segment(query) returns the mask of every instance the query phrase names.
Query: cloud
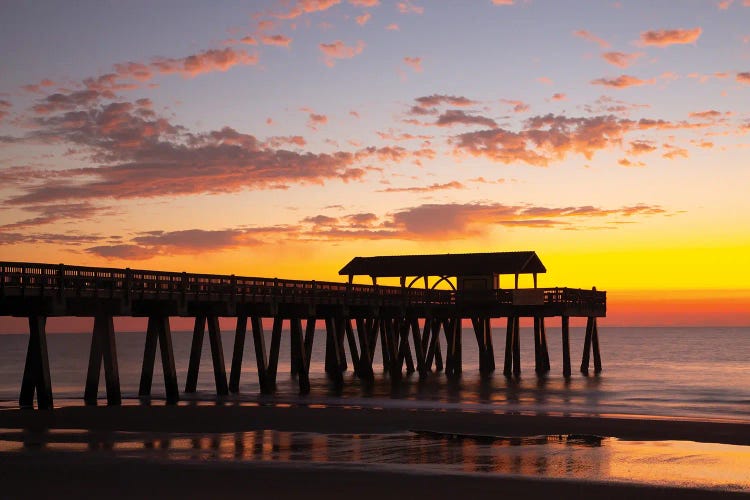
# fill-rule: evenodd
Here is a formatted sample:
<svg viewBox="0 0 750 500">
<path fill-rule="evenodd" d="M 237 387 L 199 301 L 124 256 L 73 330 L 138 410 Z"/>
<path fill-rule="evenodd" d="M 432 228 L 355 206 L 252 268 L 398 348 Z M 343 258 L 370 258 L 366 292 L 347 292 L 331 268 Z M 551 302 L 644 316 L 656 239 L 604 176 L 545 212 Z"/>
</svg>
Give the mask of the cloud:
<svg viewBox="0 0 750 500">
<path fill-rule="evenodd" d="M 380 5 L 380 0 L 348 0 L 349 3 L 355 6 L 368 8 L 369 7 L 375 7 Z"/>
<path fill-rule="evenodd" d="M 405 0 L 407 1 L 398 2 L 396 6 L 398 10 L 401 14 L 418 14 L 420 15 L 424 13 L 424 8 L 420 6 L 415 5 L 409 0 Z"/>
<path fill-rule="evenodd" d="M 446 183 L 435 183 L 431 185 L 400 188 L 387 188 L 382 190 L 378 190 L 378 192 L 389 193 L 400 193 L 404 192 L 421 193 L 455 189 L 465 189 L 464 185 L 457 181 L 454 181 Z"/>
<path fill-rule="evenodd" d="M 325 64 L 330 67 L 334 67 L 336 59 L 349 59 L 354 57 L 362 52 L 366 44 L 360 39 L 355 46 L 346 46 L 343 41 L 338 40 L 328 44 L 323 43 L 319 44 L 319 48 L 324 55 Z"/>
<path fill-rule="evenodd" d="M 711 120 L 716 120 L 721 118 L 727 115 L 731 115 L 731 112 L 724 113 L 716 110 L 707 110 L 705 111 L 695 112 L 691 112 L 687 115 L 692 118 Z"/>
<path fill-rule="evenodd" d="M 289 47 L 293 39 L 283 35 L 277 34 L 275 35 L 267 35 L 261 36 L 261 40 L 264 45 L 268 45 L 285 47 Z"/>
<path fill-rule="evenodd" d="M 520 113 L 525 112 L 530 110 L 530 106 L 522 101 L 516 100 L 501 99 L 500 101 L 504 103 L 508 104 L 512 106 L 515 113 Z"/>
<path fill-rule="evenodd" d="M 736 75 L 736 81 L 737 81 L 741 83 L 750 85 L 750 72 L 741 72 Z"/>
<path fill-rule="evenodd" d="M 4 118 L 4 117 L 8 115 L 8 111 L 12 106 L 12 104 L 8 101 L 4 100 L 0 100 L 0 120 L 1 122 Z"/>
<path fill-rule="evenodd" d="M 662 144 L 665 151 L 662 156 L 667 159 L 688 158 L 689 154 L 687 150 L 678 146 L 670 144 Z"/>
<path fill-rule="evenodd" d="M 38 213 L 35 217 L 18 221 L 0 226 L 0 231 L 24 229 L 40 226 L 58 223 L 62 221 L 74 221 L 76 222 L 107 214 L 111 215 L 113 213 L 111 207 L 98 207 L 86 202 L 81 203 L 73 203 L 27 206 L 21 207 L 24 211 Z"/>
<path fill-rule="evenodd" d="M 423 72 L 422 63 L 422 57 L 408 57 L 408 56 L 403 58 L 404 63 L 408 66 L 412 68 L 416 72 Z"/>
<path fill-rule="evenodd" d="M 366 12 L 356 17 L 355 20 L 360 26 L 364 26 L 370 19 L 371 18 L 371 14 Z"/>
<path fill-rule="evenodd" d="M 319 126 L 324 125 L 328 123 L 328 119 L 327 115 L 310 112 L 308 114 L 309 119 L 308 122 L 308 127 L 314 130 L 317 130 Z"/>
<path fill-rule="evenodd" d="M 392 31 L 398 31 L 399 29 L 399 28 L 398 24 L 394 23 L 389 23 L 385 28 L 385 30 Z"/>
<path fill-rule="evenodd" d="M 622 68 L 626 68 L 633 64 L 637 59 L 644 55 L 641 53 L 606 52 L 602 54 L 602 58 L 606 61 L 611 64 Z"/>
<path fill-rule="evenodd" d="M 496 127 L 497 123 L 490 118 L 478 115 L 470 115 L 462 110 L 449 109 L 440 115 L 435 123 L 437 126 L 452 126 L 457 124 L 470 125 L 480 125 L 488 127 Z"/>
<path fill-rule="evenodd" d="M 722 0 L 718 2 L 717 7 L 720 10 L 726 10 L 731 6 L 734 1 L 735 0 Z"/>
<path fill-rule="evenodd" d="M 258 42 L 256 38 L 252 36 L 246 36 L 242 38 L 241 37 L 240 41 L 242 44 L 251 45 L 258 45 Z"/>
<path fill-rule="evenodd" d="M 33 93 L 37 93 L 42 92 L 44 87 L 52 87 L 57 85 L 57 83 L 49 79 L 42 79 L 39 83 L 23 85 L 21 88 L 27 92 Z"/>
<path fill-rule="evenodd" d="M 610 43 L 586 30 L 579 30 L 572 32 L 575 36 L 579 37 L 591 42 L 598 44 L 602 49 L 606 49 L 610 47 Z"/>
<path fill-rule="evenodd" d="M 639 155 L 646 154 L 652 152 L 657 149 L 657 148 L 647 141 L 634 141 L 630 143 L 629 154 L 635 155 Z"/>
<path fill-rule="evenodd" d="M 36 233 L 26 234 L 22 233 L 0 232 L 0 245 L 29 244 L 47 244 L 60 245 L 79 246 L 85 244 L 91 244 L 95 242 L 100 241 L 101 237 L 95 234 L 90 234 L 68 233 L 64 234 L 52 233 Z"/>
<path fill-rule="evenodd" d="M 640 36 L 640 41 L 642 45 L 662 47 L 679 44 L 688 44 L 696 42 L 702 33 L 702 28 L 697 27 L 690 29 L 678 29 L 658 30 L 642 32 Z"/>
<path fill-rule="evenodd" d="M 621 89 L 636 86 L 649 85 L 655 83 L 654 79 L 645 80 L 632 76 L 624 74 L 615 78 L 601 78 L 590 81 L 592 85 L 600 85 L 612 88 Z"/>
<path fill-rule="evenodd" d="M 258 56 L 250 54 L 243 50 L 239 50 L 228 47 L 223 49 L 210 49 L 182 58 L 157 58 L 152 61 L 151 67 L 164 74 L 171 74 L 176 73 L 189 78 L 202 74 L 217 71 L 225 72 L 235 66 L 242 65 L 255 65 L 258 61 Z"/>
<path fill-rule="evenodd" d="M 569 117 L 562 115 L 547 114 L 530 118 L 524 122 L 524 127 L 518 131 L 496 128 L 465 133 L 456 136 L 451 139 L 456 153 L 488 158 L 499 163 L 524 163 L 536 166 L 548 166 L 553 162 L 562 160 L 572 154 L 579 154 L 590 160 L 599 151 L 621 145 L 623 137 L 630 131 L 652 129 L 681 128 L 686 125 L 663 121 L 645 120 L 636 121 L 621 119 L 611 115 L 605 115 L 589 117 Z"/>
<path fill-rule="evenodd" d="M 287 238 L 293 235 L 294 228 L 285 226 L 272 226 L 270 227 L 235 228 L 216 230 L 191 229 L 172 231 L 152 231 L 141 233 L 124 243 L 118 243 L 106 245 L 99 245 L 87 248 L 86 252 L 101 257 L 110 259 L 143 260 L 162 255 L 197 254 L 227 250 L 231 249 L 256 246 L 274 242 L 281 236 Z"/>
<path fill-rule="evenodd" d="M 623 221 L 635 217 L 667 214 L 665 210 L 657 205 L 636 204 L 613 209 L 605 209 L 592 206 L 549 207 L 528 205 L 507 205 L 499 203 L 469 203 L 425 204 L 399 210 L 380 220 L 371 219 L 368 227 L 351 229 L 342 224 L 336 225 L 336 219 L 328 221 L 327 228 L 317 227 L 309 233 L 319 238 L 369 240 L 377 239 L 422 240 L 437 241 L 468 237 L 486 234 L 499 227 L 553 228 L 576 229 L 582 227 L 592 219 L 616 226 Z"/>
<path fill-rule="evenodd" d="M 249 188 L 258 189 L 278 188 L 290 183 L 320 183 L 335 178 L 347 181 L 363 177 L 364 170 L 353 165 L 358 160 L 353 153 L 337 152 L 328 154 L 302 153 L 269 147 L 251 135 L 242 133 L 228 127 L 203 133 L 192 133 L 163 119 L 142 113 L 142 109 L 131 103 L 118 102 L 35 119 L 35 130 L 31 131 L 25 140 L 67 144 L 86 152 L 94 166 L 58 171 L 54 174 L 39 171 L 20 189 L 14 189 L 14 194 L 8 202 L 18 205 L 56 203 L 66 200 L 121 199 L 208 193 L 231 192 Z M 15 173 L 0 169 L 0 177 Z"/>
<path fill-rule="evenodd" d="M 563 93 L 556 93 L 551 96 L 551 100 L 554 101 L 562 101 L 567 99 L 567 95 Z"/>
<path fill-rule="evenodd" d="M 93 90 L 81 90 L 68 93 L 56 93 L 46 96 L 32 107 L 33 111 L 39 114 L 49 114 L 74 109 L 78 107 L 89 105 L 98 101 L 104 97 L 101 92 Z"/>
<path fill-rule="evenodd" d="M 304 14 L 309 14 L 324 11 L 336 5 L 340 4 L 341 0 L 298 0 L 288 11 L 274 14 L 274 17 L 281 19 L 293 19 L 301 16 Z"/>
<path fill-rule="evenodd" d="M 536 81 L 545 85 L 552 85 L 555 83 L 554 82 L 551 78 L 544 76 L 536 78 Z"/>
<path fill-rule="evenodd" d="M 492 0 L 492 3 L 495 5 L 512 5 L 514 4 L 514 0 Z"/>
<path fill-rule="evenodd" d="M 303 136 L 296 135 L 294 136 L 274 136 L 267 139 L 265 143 L 267 147 L 275 148 L 279 148 L 287 145 L 291 145 L 299 147 L 304 147 L 307 143 Z"/>
</svg>

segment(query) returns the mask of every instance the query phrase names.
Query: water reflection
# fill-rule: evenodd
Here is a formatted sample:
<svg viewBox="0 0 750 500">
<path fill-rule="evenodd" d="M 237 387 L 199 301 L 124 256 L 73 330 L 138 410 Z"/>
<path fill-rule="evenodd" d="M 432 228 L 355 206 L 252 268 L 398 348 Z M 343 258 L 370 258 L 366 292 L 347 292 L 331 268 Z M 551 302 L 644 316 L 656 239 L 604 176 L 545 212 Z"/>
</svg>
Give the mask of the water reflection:
<svg viewBox="0 0 750 500">
<path fill-rule="evenodd" d="M 639 442 L 589 436 L 484 437 L 441 434 L 427 432 L 390 434 L 319 434 L 265 430 L 219 434 L 168 434 L 110 432 L 54 431 L 40 432 L 0 430 L 0 455 L 8 453 L 85 453 L 94 457 L 98 454 L 127 458 L 155 458 L 178 461 L 250 462 L 351 463 L 437 472 L 503 474 L 588 480 L 618 481 L 750 491 L 750 477 L 746 474 L 750 463 L 750 447 L 674 441 Z"/>
</svg>

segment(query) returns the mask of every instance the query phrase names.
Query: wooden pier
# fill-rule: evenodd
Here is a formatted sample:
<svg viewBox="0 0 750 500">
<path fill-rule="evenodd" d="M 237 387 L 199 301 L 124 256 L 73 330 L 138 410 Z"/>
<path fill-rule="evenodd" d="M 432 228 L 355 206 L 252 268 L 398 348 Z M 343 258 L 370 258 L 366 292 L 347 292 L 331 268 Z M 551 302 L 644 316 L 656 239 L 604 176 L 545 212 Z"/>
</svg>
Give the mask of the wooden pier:
<svg viewBox="0 0 750 500">
<path fill-rule="evenodd" d="M 157 347 L 163 368 L 167 402 L 178 402 L 179 394 L 170 328 L 170 317 L 189 317 L 195 320 L 185 393 L 195 392 L 204 334 L 208 328 L 216 391 L 219 396 L 238 392 L 247 332 L 249 323 L 262 393 L 269 394 L 275 390 L 281 338 L 286 323 L 291 339 L 292 374 L 297 377 L 300 393 L 309 393 L 310 358 L 318 324 L 325 327 L 325 373 L 340 385 L 350 360 L 353 371 L 364 384 L 372 383 L 374 353 L 380 343 L 384 371 L 395 381 L 416 370 L 421 378 L 443 370 L 448 377 L 462 373 L 462 320 L 471 321 L 479 349 L 479 367 L 483 377 L 495 371 L 495 358 L 490 319 L 507 319 L 503 373 L 510 378 L 521 374 L 519 319 L 525 317 L 534 318 L 535 371 L 543 375 L 550 370 L 545 318 L 562 317 L 563 376 L 570 377 L 569 317 L 588 318 L 580 371 L 588 373 L 592 351 L 595 373 L 602 371 L 596 318 L 606 316 L 606 292 L 567 288 L 536 288 L 537 274 L 546 270 L 534 252 L 502 252 L 498 253 L 355 258 L 339 272 L 350 277 L 348 283 L 276 279 L 30 263 L 0 262 L 0 316 L 28 317 L 29 341 L 19 402 L 22 407 L 33 407 L 35 394 L 38 408 L 53 408 L 53 399 L 45 330 L 46 318 L 61 316 L 94 317 L 84 401 L 96 405 L 101 368 L 103 364 L 108 405 L 121 404 L 116 341 L 113 320 L 115 316 L 148 317 L 139 395 L 150 397 Z M 237 318 L 230 374 L 227 380 L 218 318 Z M 378 286 L 377 277 L 399 277 L 401 286 Z M 533 274 L 534 288 L 519 288 L 519 275 Z M 514 288 L 499 288 L 501 275 L 515 276 Z M 272 320 L 270 344 L 267 348 L 263 320 Z M 370 276 L 372 284 L 354 284 L 356 275 Z M 436 288 L 444 282 L 449 289 Z"/>
</svg>

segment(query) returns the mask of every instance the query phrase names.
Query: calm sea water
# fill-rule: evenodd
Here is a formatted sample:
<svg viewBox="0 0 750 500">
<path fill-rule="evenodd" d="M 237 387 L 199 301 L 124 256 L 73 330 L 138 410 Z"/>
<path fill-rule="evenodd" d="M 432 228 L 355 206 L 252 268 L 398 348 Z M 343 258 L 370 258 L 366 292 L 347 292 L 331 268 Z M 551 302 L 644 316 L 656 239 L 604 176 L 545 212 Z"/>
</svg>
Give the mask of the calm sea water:
<svg viewBox="0 0 750 500">
<path fill-rule="evenodd" d="M 600 341 L 604 372 L 598 376 L 583 376 L 576 370 L 580 363 L 583 341 L 583 328 L 573 328 L 571 334 L 573 377 L 567 381 L 563 378 L 559 328 L 547 327 L 552 371 L 542 379 L 535 375 L 533 363 L 533 331 L 523 328 L 521 334 L 522 378 L 508 381 L 502 374 L 504 331 L 495 327 L 493 334 L 498 370 L 492 378 L 480 379 L 475 339 L 472 330 L 463 329 L 463 376 L 457 380 L 447 379 L 441 372 L 421 382 L 415 373 L 396 386 L 383 376 L 378 346 L 375 362 L 376 384 L 369 390 L 363 389 L 349 368 L 342 393 L 330 385 L 324 373 L 325 333 L 317 331 L 310 371 L 312 390 L 309 396 L 299 396 L 295 379 L 290 376 L 288 331 L 283 336 L 276 396 L 260 397 L 251 335 L 247 338 L 239 396 L 231 395 L 229 400 L 296 402 L 316 404 L 346 404 L 368 406 L 451 408 L 473 411 L 519 412 L 573 415 L 636 415 L 750 421 L 750 328 L 616 328 L 600 327 Z M 85 381 L 90 334 L 48 334 L 48 346 L 55 405 L 80 404 Z M 0 335 L 0 406 L 16 406 L 22 376 L 28 335 Z M 117 344 L 121 385 L 124 398 L 137 398 L 145 333 L 117 333 Z M 184 388 L 192 332 L 172 332 L 179 385 Z M 210 352 L 206 335 L 197 394 L 190 398 L 215 401 Z M 231 362 L 233 332 L 222 332 L 227 371 Z M 154 398 L 165 397 L 158 357 L 153 388 Z"/>
</svg>

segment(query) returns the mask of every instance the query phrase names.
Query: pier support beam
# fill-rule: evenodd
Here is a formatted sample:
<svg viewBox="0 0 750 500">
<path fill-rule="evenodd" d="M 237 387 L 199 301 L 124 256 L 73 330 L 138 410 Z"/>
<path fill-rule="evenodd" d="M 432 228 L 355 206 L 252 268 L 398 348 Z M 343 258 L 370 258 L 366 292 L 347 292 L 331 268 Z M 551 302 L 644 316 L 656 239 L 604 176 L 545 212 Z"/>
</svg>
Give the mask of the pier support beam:
<svg viewBox="0 0 750 500">
<path fill-rule="evenodd" d="M 546 338 L 546 332 L 545 328 L 544 317 L 534 317 L 534 339 L 535 361 L 535 372 L 540 375 L 549 372 L 550 368 L 548 348 Z"/>
<path fill-rule="evenodd" d="M 271 343 L 269 352 L 267 374 L 267 382 L 272 389 L 272 391 L 275 391 L 276 385 L 276 379 L 280 349 L 281 336 L 283 324 L 283 318 L 276 316 L 273 321 Z"/>
<path fill-rule="evenodd" d="M 37 394 L 37 404 L 39 409 L 53 409 L 53 402 L 46 336 L 46 316 L 30 316 L 29 320 L 29 340 L 19 400 L 19 405 L 23 408 L 33 408 L 34 394 Z"/>
<path fill-rule="evenodd" d="M 372 367 L 372 357 L 370 345 L 371 329 L 375 322 L 356 317 L 355 321 L 360 348 L 359 365 L 359 372 L 358 374 L 359 378 L 369 384 L 374 383 L 374 373 Z"/>
<path fill-rule="evenodd" d="M 335 383 L 339 384 L 343 383 L 342 366 L 342 359 L 341 344 L 338 337 L 336 325 L 336 318 L 330 317 L 325 317 L 326 337 L 325 370 L 329 377 L 333 379 Z"/>
<path fill-rule="evenodd" d="M 569 316 L 562 316 L 562 322 L 561 326 L 562 332 L 562 345 L 563 367 L 563 376 L 568 379 L 571 375 L 570 349 L 569 334 Z"/>
<path fill-rule="evenodd" d="M 241 373 L 242 363 L 247 327 L 247 315 L 239 315 L 237 319 L 234 342 L 231 368 L 228 388 L 231 393 L 239 393 L 239 385 Z"/>
<path fill-rule="evenodd" d="M 169 320 L 168 316 L 150 316 L 148 322 L 142 369 L 138 396 L 145 397 L 151 396 L 151 391 L 157 343 L 160 348 L 167 403 L 174 404 L 179 400 L 179 394 Z"/>
<path fill-rule="evenodd" d="M 588 317 L 587 322 L 584 344 L 584 348 L 581 366 L 581 372 L 587 375 L 588 374 L 590 358 L 590 353 L 593 349 L 594 361 L 594 366 L 595 374 L 602 372 L 601 359 L 599 349 L 597 320 L 596 317 Z"/>
<path fill-rule="evenodd" d="M 121 405 L 121 396 L 118 365 L 113 320 L 112 316 L 98 315 L 94 318 L 94 323 L 84 397 L 86 405 L 96 405 L 97 401 L 99 381 L 102 364 L 104 364 L 106 391 L 108 405 Z"/>
<path fill-rule="evenodd" d="M 514 376 L 519 377 L 521 372 L 520 361 L 520 318 L 511 316 L 507 318 L 506 341 L 504 363 L 504 368 L 503 372 L 506 377 Z"/>
<path fill-rule="evenodd" d="M 186 380 L 185 393 L 194 393 L 197 387 L 197 383 L 205 331 L 206 317 L 203 315 L 198 315 L 195 319 L 187 376 Z"/>
<path fill-rule="evenodd" d="M 195 320 L 189 365 L 185 390 L 186 393 L 191 393 L 196 391 L 196 390 L 206 322 L 208 324 L 210 348 L 211 352 L 214 374 L 215 384 L 217 395 L 223 396 L 228 394 L 228 386 L 226 376 L 226 371 L 218 317 L 213 315 L 209 316 L 198 315 Z"/>
<path fill-rule="evenodd" d="M 254 348 L 256 357 L 257 369 L 259 380 L 260 389 L 262 394 L 268 394 L 272 393 L 274 388 L 269 385 L 267 378 L 267 369 L 268 365 L 265 344 L 262 321 L 260 317 L 254 316 L 250 318 L 254 344 Z"/>
<path fill-rule="evenodd" d="M 294 360 L 296 359 L 296 373 L 298 380 L 300 394 L 307 394 L 310 392 L 309 373 L 309 358 L 306 354 L 305 343 L 302 326 L 302 322 L 300 318 L 296 317 L 290 319 L 291 342 L 292 364 L 295 364 Z"/>
<path fill-rule="evenodd" d="M 361 378 L 361 372 L 360 367 L 361 359 L 356 342 L 353 329 L 352 327 L 351 318 L 342 319 L 346 337 L 349 348 L 353 369 L 356 375 Z"/>
<path fill-rule="evenodd" d="M 472 323 L 478 346 L 479 363 L 480 375 L 487 376 L 494 371 L 494 360 L 491 337 L 491 332 L 489 318 L 471 318 Z"/>
</svg>

